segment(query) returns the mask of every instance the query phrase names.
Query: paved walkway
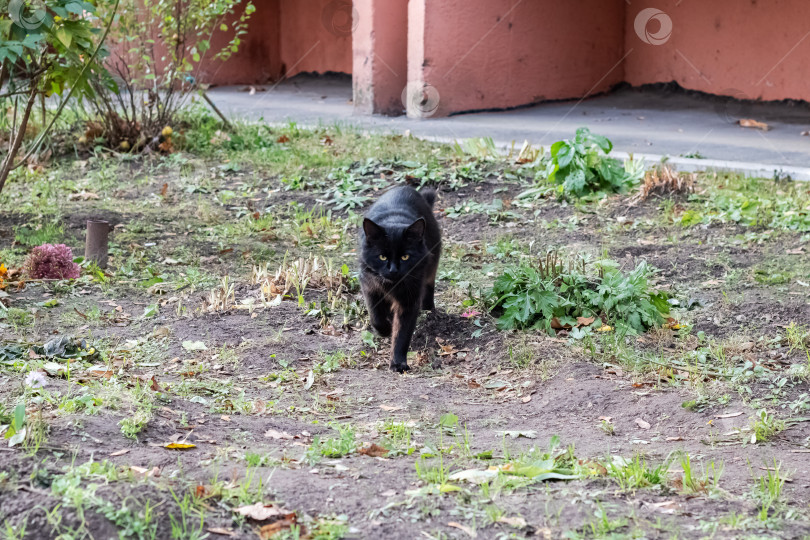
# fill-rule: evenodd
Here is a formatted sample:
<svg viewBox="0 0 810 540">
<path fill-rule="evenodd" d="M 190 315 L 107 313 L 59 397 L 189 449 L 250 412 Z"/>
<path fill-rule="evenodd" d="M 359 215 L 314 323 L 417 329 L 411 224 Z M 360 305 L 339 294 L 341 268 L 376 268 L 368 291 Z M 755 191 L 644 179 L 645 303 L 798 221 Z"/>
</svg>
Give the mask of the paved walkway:
<svg viewBox="0 0 810 540">
<path fill-rule="evenodd" d="M 753 174 L 773 176 L 775 171 L 790 174 L 794 179 L 810 180 L 810 137 L 801 133 L 810 130 L 810 106 L 779 104 L 760 104 L 744 105 L 704 96 L 692 96 L 681 92 L 622 90 L 584 100 L 550 103 L 509 111 L 463 114 L 448 118 L 410 119 L 406 117 L 354 116 L 351 102 L 351 84 L 348 77 L 322 77 L 300 76 L 251 95 L 241 87 L 214 88 L 208 92 L 212 100 L 229 116 L 265 120 L 272 123 L 294 121 L 302 126 L 325 125 L 348 125 L 383 133 L 402 133 L 407 130 L 416 136 L 438 140 L 451 140 L 488 136 L 504 147 L 515 141 L 518 146 L 525 140 L 548 148 L 555 140 L 572 137 L 577 127 L 584 126 L 611 139 L 620 155 L 628 152 L 654 162 L 667 155 L 680 169 L 717 168 L 736 169 Z M 765 122 L 772 128 L 768 131 L 741 127 L 735 122 L 740 116 Z"/>
</svg>

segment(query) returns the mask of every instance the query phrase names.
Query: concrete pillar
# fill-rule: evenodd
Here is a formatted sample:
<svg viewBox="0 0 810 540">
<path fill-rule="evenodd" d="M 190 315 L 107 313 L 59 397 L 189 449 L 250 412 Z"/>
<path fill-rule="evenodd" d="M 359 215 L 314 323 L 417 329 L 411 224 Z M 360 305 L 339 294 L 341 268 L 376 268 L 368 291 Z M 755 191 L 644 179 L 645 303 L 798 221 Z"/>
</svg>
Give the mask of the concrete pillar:
<svg viewBox="0 0 810 540">
<path fill-rule="evenodd" d="M 353 63 L 352 71 L 353 81 L 354 109 L 357 114 L 373 114 L 396 115 L 402 114 L 404 107 L 402 96 L 407 80 L 407 52 L 408 0 L 354 0 L 354 6 Z"/>
</svg>

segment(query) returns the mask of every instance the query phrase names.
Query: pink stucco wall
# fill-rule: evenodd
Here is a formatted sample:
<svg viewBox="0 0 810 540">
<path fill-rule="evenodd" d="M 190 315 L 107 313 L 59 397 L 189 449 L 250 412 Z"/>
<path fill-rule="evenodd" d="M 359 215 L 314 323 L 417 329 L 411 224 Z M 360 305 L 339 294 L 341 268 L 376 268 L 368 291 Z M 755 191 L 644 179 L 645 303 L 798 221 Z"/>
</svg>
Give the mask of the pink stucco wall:
<svg viewBox="0 0 810 540">
<path fill-rule="evenodd" d="M 351 11 L 344 8 L 349 2 L 331 0 L 280 0 L 280 49 L 281 59 L 288 77 L 303 72 L 312 72 L 323 73 L 328 71 L 352 73 L 352 40 L 349 23 L 348 32 L 344 32 L 345 14 L 351 15 Z"/>
<path fill-rule="evenodd" d="M 407 40 L 408 0 L 354 0 L 356 20 L 353 35 L 353 68 L 352 68 L 355 111 L 361 114 L 370 114 L 374 113 L 392 115 L 401 114 L 404 109 L 402 94 L 407 82 Z"/>
<path fill-rule="evenodd" d="M 409 75 L 411 82 L 433 86 L 439 97 L 437 116 L 461 111 L 512 107 L 545 100 L 580 97 L 590 93 L 604 91 L 624 78 L 620 61 L 624 53 L 624 0 L 532 1 L 500 0 L 411 0 L 409 8 Z"/>
<path fill-rule="evenodd" d="M 198 77 L 202 81 L 212 85 L 225 84 L 259 84 L 277 80 L 282 72 L 282 61 L 280 53 L 280 0 L 254 0 L 255 11 L 249 22 L 249 31 L 243 38 L 238 51 L 225 62 L 204 62 Z M 233 36 L 229 33 L 216 32 L 212 38 L 212 49 L 221 49 Z"/>
<path fill-rule="evenodd" d="M 626 60 L 625 79 L 633 85 L 674 81 L 683 87 L 711 93 L 766 100 L 797 99 L 810 100 L 810 89 L 807 72 L 810 55 L 810 2 L 802 0 L 636 0 L 626 8 L 625 49 L 631 51 Z M 654 6 L 672 20 L 672 34 L 665 43 L 658 45 L 648 44 L 639 39 L 634 29 L 634 21 L 640 10 Z M 659 22 L 650 21 L 650 32 L 657 32 Z"/>
<path fill-rule="evenodd" d="M 342 26 L 346 13 L 351 14 L 348 1 L 322 0 L 253 0 L 256 9 L 249 23 L 249 29 L 238 52 L 226 62 L 209 62 L 201 71 L 199 79 L 210 84 L 254 84 L 276 81 L 283 75 L 290 77 L 302 72 L 324 73 L 328 71 L 352 73 L 352 48 L 351 25 L 347 27 Z M 225 35 L 214 34 L 213 44 L 226 43 Z"/>
<path fill-rule="evenodd" d="M 254 0 L 257 9 L 240 51 L 226 63 L 208 65 L 199 79 L 214 84 L 262 83 L 303 72 L 354 72 L 355 109 L 360 114 L 398 114 L 402 109 L 401 90 L 408 86 L 407 107 L 410 116 L 440 116 L 467 111 L 508 108 L 549 100 L 586 97 L 607 90 L 623 80 L 633 85 L 675 81 L 683 87 L 711 93 L 762 100 L 799 99 L 810 101 L 805 64 L 810 56 L 810 0 L 352 0 L 267 0 Z M 647 8 L 657 15 L 640 29 L 657 38 L 639 37 L 637 16 Z M 661 20 L 671 23 L 671 33 L 659 37 Z"/>
</svg>

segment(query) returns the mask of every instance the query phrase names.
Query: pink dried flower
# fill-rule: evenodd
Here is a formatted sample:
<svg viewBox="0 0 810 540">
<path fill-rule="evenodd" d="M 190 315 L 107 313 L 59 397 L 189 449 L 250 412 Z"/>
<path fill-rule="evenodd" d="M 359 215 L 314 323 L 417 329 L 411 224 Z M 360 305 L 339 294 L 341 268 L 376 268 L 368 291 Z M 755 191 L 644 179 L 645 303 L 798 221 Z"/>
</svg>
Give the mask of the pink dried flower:
<svg viewBox="0 0 810 540">
<path fill-rule="evenodd" d="M 475 317 L 482 314 L 478 311 L 473 308 L 469 308 L 463 312 L 461 316 L 465 318 L 470 318 Z"/>
<path fill-rule="evenodd" d="M 63 244 L 43 244 L 32 249 L 25 262 L 24 271 L 28 278 L 33 279 L 74 279 L 80 277 L 80 268 L 77 264 L 73 262 L 73 257 L 71 249 L 67 246 Z"/>
</svg>

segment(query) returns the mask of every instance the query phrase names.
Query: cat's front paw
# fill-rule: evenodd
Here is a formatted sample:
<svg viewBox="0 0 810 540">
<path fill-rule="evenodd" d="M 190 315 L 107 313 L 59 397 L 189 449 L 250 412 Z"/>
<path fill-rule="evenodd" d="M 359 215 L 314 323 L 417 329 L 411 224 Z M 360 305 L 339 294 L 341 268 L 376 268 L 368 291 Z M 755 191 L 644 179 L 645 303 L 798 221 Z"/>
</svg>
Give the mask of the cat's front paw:
<svg viewBox="0 0 810 540">
<path fill-rule="evenodd" d="M 397 373 L 403 373 L 410 370 L 410 368 L 406 362 L 398 362 L 392 361 L 390 365 L 391 370 Z"/>
<path fill-rule="evenodd" d="M 390 337 L 392 333 L 392 327 L 390 323 L 378 323 L 376 324 L 372 323 L 372 327 L 377 334 L 381 337 Z"/>
</svg>

